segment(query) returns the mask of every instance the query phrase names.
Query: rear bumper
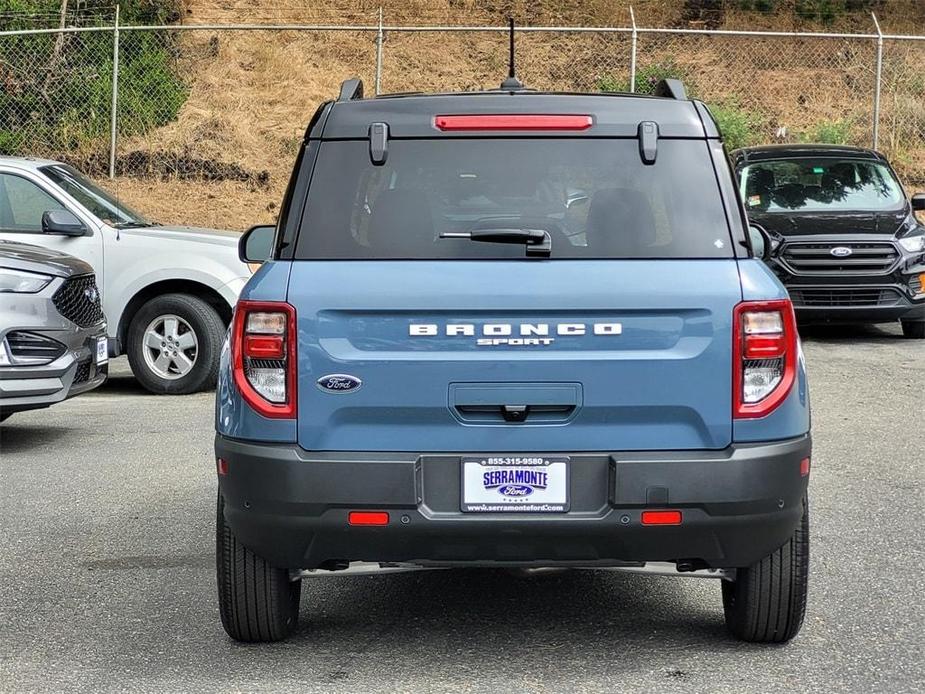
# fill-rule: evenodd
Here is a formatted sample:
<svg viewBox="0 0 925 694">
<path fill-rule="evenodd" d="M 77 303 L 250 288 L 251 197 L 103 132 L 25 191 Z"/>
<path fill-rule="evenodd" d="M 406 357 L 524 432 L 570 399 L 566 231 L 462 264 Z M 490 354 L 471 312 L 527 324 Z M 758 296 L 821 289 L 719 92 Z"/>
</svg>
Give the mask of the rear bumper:
<svg viewBox="0 0 925 694">
<path fill-rule="evenodd" d="M 460 512 L 460 455 L 413 453 L 312 453 L 293 445 L 247 443 L 218 436 L 215 443 L 216 456 L 228 462 L 228 473 L 219 477 L 219 488 L 225 499 L 225 517 L 240 541 L 277 566 L 300 570 L 340 561 L 401 562 L 461 566 L 479 564 L 584 566 L 626 562 L 694 560 L 719 569 L 749 566 L 784 543 L 797 526 L 808 478 L 800 475 L 800 461 L 811 454 L 810 436 L 766 444 L 734 445 L 722 451 L 668 451 L 571 454 L 570 512 L 558 514 L 473 514 Z M 642 526 L 641 511 L 652 508 L 681 509 L 684 522 L 674 526 Z M 388 511 L 389 524 L 382 527 L 350 527 L 346 521 L 350 510 Z"/>
</svg>

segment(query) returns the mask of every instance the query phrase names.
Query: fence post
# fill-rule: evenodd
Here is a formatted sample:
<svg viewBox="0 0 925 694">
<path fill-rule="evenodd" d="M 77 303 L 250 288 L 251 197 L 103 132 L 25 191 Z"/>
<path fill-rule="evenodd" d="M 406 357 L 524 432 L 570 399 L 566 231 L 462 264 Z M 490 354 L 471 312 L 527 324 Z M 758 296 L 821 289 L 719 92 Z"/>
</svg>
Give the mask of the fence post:
<svg viewBox="0 0 925 694">
<path fill-rule="evenodd" d="M 636 64 L 637 58 L 637 46 L 638 32 L 633 7 L 630 5 L 629 10 L 632 24 L 631 45 L 630 77 L 629 86 L 629 91 L 634 94 L 635 91 Z"/>
<path fill-rule="evenodd" d="M 383 16 L 382 9 L 380 6 L 379 11 L 379 16 L 378 29 L 376 39 L 376 58 L 375 81 L 375 94 L 378 96 L 380 92 L 381 82 L 382 63 L 383 43 L 384 38 L 383 29 Z"/>
<path fill-rule="evenodd" d="M 120 42 L 119 23 L 120 6 L 116 3 L 115 10 L 115 17 L 113 31 L 113 61 L 112 86 L 110 136 L 109 179 L 115 178 L 116 156 L 117 126 L 118 92 L 119 60 L 119 46 Z"/>
<path fill-rule="evenodd" d="M 871 13 L 878 34 L 877 45 L 876 72 L 875 77 L 875 86 L 873 110 L 873 122 L 872 149 L 878 150 L 879 138 L 880 105 L 882 78 L 883 36 L 878 20 L 875 14 Z"/>
</svg>

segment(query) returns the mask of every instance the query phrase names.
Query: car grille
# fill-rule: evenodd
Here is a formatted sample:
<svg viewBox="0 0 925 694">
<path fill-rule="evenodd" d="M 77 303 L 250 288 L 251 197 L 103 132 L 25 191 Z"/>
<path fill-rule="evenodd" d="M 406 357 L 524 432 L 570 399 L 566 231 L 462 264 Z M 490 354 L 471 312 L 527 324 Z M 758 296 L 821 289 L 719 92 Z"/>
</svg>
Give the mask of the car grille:
<svg viewBox="0 0 925 694">
<path fill-rule="evenodd" d="M 94 274 L 69 278 L 58 290 L 53 297 L 53 301 L 60 314 L 69 320 L 82 327 L 88 327 L 96 325 L 103 321 L 103 314 L 100 294 L 96 284 Z"/>
<path fill-rule="evenodd" d="M 6 339 L 10 354 L 14 361 L 20 363 L 43 364 L 50 363 L 65 353 L 66 346 L 51 338 L 42 335 L 20 331 L 14 331 L 7 334 Z"/>
<path fill-rule="evenodd" d="M 72 383 L 77 384 L 84 383 L 90 380 L 91 376 L 91 371 L 92 365 L 91 360 L 86 360 L 78 363 L 77 369 Z"/>
<path fill-rule="evenodd" d="M 868 289 L 858 288 L 808 288 L 790 290 L 791 299 L 796 307 L 852 307 L 893 306 L 899 302 L 900 296 L 895 290 L 875 288 Z"/>
<path fill-rule="evenodd" d="M 837 273 L 861 275 L 880 274 L 887 274 L 893 269 L 900 256 L 896 248 L 892 243 L 884 242 L 860 243 L 788 243 L 784 248 L 781 256 L 783 261 L 794 274 L 826 274 Z M 832 255 L 831 251 L 836 248 L 846 248 L 851 251 L 850 255 L 839 257 Z"/>
</svg>

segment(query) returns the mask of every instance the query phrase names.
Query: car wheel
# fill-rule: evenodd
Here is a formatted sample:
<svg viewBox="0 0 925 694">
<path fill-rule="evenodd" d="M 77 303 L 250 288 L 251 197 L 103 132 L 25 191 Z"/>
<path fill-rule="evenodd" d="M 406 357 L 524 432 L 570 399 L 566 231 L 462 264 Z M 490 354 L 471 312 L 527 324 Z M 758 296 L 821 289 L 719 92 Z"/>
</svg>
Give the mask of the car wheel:
<svg viewBox="0 0 925 694">
<path fill-rule="evenodd" d="M 925 339 L 925 321 L 903 321 L 901 322 L 903 334 L 906 338 L 917 339 Z"/>
<path fill-rule="evenodd" d="M 132 370 L 137 380 L 149 391 L 159 394 L 187 394 L 214 387 L 218 372 L 220 352 L 225 330 L 222 320 L 212 306 L 197 297 L 184 294 L 169 294 L 154 298 L 145 303 L 132 318 L 127 335 L 127 353 Z"/>
<path fill-rule="evenodd" d="M 274 567 L 239 542 L 225 520 L 223 511 L 224 499 L 219 492 L 217 507 L 216 552 L 217 585 L 221 621 L 226 632 L 233 639 L 246 642 L 269 642 L 282 640 L 291 634 L 297 625 L 302 580 L 291 580 L 288 570 Z"/>
<path fill-rule="evenodd" d="M 733 635 L 745 641 L 772 643 L 789 641 L 799 632 L 804 618 L 807 596 L 809 560 L 809 518 L 808 499 L 804 495 L 802 520 L 791 538 L 781 547 L 751 566 L 737 571 L 735 582 L 723 581 L 722 590 L 726 625 Z"/>
</svg>

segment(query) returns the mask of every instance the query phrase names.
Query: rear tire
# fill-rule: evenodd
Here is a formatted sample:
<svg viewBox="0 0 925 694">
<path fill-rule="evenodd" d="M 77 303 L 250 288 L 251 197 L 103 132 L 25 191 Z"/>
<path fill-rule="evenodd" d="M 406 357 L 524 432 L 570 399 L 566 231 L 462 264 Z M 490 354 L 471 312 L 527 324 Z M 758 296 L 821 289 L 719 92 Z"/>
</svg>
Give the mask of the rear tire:
<svg viewBox="0 0 925 694">
<path fill-rule="evenodd" d="M 284 639 L 294 631 L 298 620 L 301 586 L 301 580 L 291 581 L 288 570 L 274 567 L 242 545 L 236 538 L 225 520 L 223 511 L 224 500 L 219 492 L 217 508 L 216 560 L 219 605 L 222 624 L 227 634 L 239 642 L 272 642 Z"/>
<path fill-rule="evenodd" d="M 903 334 L 906 338 L 915 339 L 925 339 L 925 321 L 903 321 L 901 322 Z"/>
<path fill-rule="evenodd" d="M 215 387 L 225 327 L 219 315 L 213 307 L 198 297 L 186 294 L 166 294 L 147 301 L 133 316 L 128 328 L 126 350 L 133 373 L 142 386 L 155 394 L 188 394 Z"/>
<path fill-rule="evenodd" d="M 726 627 L 738 638 L 749 642 L 778 643 L 789 641 L 799 632 L 804 619 L 807 597 L 809 558 L 809 515 L 808 498 L 804 495 L 802 520 L 791 538 L 781 547 L 748 568 L 738 569 L 735 582 L 722 581 L 722 590 Z"/>
</svg>

